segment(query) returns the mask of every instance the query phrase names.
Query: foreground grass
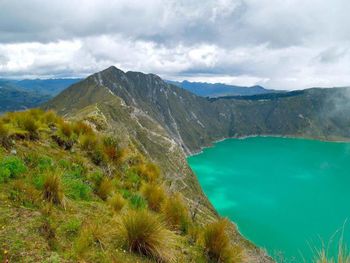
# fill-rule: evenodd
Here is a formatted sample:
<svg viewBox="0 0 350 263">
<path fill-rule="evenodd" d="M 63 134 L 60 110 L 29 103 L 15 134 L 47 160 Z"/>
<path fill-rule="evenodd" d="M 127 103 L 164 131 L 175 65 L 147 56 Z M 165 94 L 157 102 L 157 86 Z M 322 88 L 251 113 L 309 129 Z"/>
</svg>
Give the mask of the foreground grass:
<svg viewBox="0 0 350 263">
<path fill-rule="evenodd" d="M 192 221 L 188 207 L 180 193 L 170 192 L 158 167 L 141 154 L 131 142 L 121 144 L 114 138 L 104 133 L 95 131 L 94 125 L 87 121 L 71 122 L 65 120 L 50 111 L 31 110 L 23 112 L 6 114 L 0 121 L 0 262 L 7 260 L 11 262 L 238 262 L 242 260 L 240 250 L 236 248 L 228 237 L 226 226 L 222 225 L 219 231 L 212 231 L 212 225 L 204 225 Z M 216 241 L 225 245 L 215 246 Z"/>
</svg>

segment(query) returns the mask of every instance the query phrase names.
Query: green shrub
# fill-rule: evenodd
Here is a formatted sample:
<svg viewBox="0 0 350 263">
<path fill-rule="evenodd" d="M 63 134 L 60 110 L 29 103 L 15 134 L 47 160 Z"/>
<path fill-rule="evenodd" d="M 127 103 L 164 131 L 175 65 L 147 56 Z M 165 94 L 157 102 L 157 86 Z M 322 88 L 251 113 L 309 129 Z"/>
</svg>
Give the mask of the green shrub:
<svg viewBox="0 0 350 263">
<path fill-rule="evenodd" d="M 162 207 L 162 211 L 169 226 L 174 230 L 179 230 L 185 233 L 187 232 L 190 223 L 190 219 L 189 210 L 186 204 L 183 199 L 181 194 L 177 193 L 167 198 Z"/>
<path fill-rule="evenodd" d="M 147 183 L 142 186 L 141 190 L 142 194 L 147 201 L 148 205 L 148 207 L 154 211 L 159 212 L 162 204 L 164 201 L 166 197 L 166 195 L 165 191 L 163 187 L 159 185 L 149 184 Z"/>
<path fill-rule="evenodd" d="M 147 202 L 142 196 L 138 194 L 135 194 L 131 196 L 130 199 L 129 198 L 131 208 L 136 209 L 143 209 L 147 207 Z"/>
<path fill-rule="evenodd" d="M 157 216 L 146 210 L 142 210 L 138 211 L 130 211 L 121 217 L 118 226 L 119 234 L 125 246 L 129 251 L 150 257 L 158 262 L 175 262 L 176 260 L 175 248 L 176 240 L 174 233 L 166 229 L 163 221 Z"/>
<path fill-rule="evenodd" d="M 227 229 L 229 224 L 229 221 L 225 219 L 221 219 L 206 226 L 203 232 L 203 243 L 205 251 L 209 259 L 215 262 L 229 263 L 236 262 L 241 262 L 242 258 L 242 250 L 240 247 L 231 245 L 229 237 L 227 233 Z"/>
<path fill-rule="evenodd" d="M 0 161 L 0 170 L 8 170 L 3 174 L 8 174 L 9 172 L 9 177 L 12 178 L 16 178 L 27 170 L 25 165 L 23 161 L 17 157 L 15 156 L 9 156 Z"/>
</svg>

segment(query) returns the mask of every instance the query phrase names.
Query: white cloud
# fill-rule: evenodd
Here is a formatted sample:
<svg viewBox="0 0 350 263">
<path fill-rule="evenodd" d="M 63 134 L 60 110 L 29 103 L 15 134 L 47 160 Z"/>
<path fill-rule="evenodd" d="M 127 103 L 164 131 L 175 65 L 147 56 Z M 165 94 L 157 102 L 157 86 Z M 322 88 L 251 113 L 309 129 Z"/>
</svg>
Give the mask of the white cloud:
<svg viewBox="0 0 350 263">
<path fill-rule="evenodd" d="M 350 2 L 346 0 L 311 0 L 307 1 L 297 0 L 183 0 L 109 1 L 93 0 L 80 1 L 76 0 L 30 0 L 26 1 L 12 0 L 0 0 L 0 77 L 36 77 L 85 76 L 114 64 L 124 70 L 134 70 L 156 73 L 165 78 L 215 82 L 223 82 L 240 85 L 253 85 L 258 84 L 273 88 L 290 89 L 305 88 L 313 86 L 341 86 L 350 84 L 350 75 L 347 71 L 350 65 L 350 55 L 348 49 L 350 45 L 350 17 L 348 13 Z"/>
</svg>

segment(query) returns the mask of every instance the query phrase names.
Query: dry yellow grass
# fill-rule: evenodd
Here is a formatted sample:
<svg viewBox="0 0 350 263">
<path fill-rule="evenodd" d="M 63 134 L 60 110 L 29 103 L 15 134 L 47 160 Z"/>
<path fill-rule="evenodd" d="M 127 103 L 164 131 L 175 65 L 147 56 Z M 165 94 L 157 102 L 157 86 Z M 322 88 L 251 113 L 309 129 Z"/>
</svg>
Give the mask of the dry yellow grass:
<svg viewBox="0 0 350 263">
<path fill-rule="evenodd" d="M 152 258 L 159 262 L 175 262 L 176 258 L 175 248 L 176 244 L 176 235 L 171 231 L 166 228 L 164 222 L 157 215 L 152 213 L 147 210 L 130 210 L 120 218 L 118 229 L 119 234 L 128 250 L 132 252 Z"/>
</svg>

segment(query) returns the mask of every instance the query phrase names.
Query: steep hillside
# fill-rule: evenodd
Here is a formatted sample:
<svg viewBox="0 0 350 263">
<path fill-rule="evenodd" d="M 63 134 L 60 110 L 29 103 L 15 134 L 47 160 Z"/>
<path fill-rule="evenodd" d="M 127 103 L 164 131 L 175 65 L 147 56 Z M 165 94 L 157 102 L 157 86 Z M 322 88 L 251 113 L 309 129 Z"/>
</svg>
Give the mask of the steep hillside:
<svg viewBox="0 0 350 263">
<path fill-rule="evenodd" d="M 186 80 L 181 82 L 173 81 L 166 81 L 167 83 L 175 85 L 191 92 L 199 96 L 206 97 L 211 97 L 234 96 L 246 96 L 271 93 L 280 92 L 282 93 L 284 91 L 280 91 L 267 89 L 261 86 L 254 86 L 246 87 L 242 86 L 230 85 L 219 83 L 192 82 Z"/>
<path fill-rule="evenodd" d="M 155 262 L 253 262 L 247 251 L 255 251 L 253 246 L 242 240 L 232 224 L 213 215 L 211 219 L 197 216 L 195 210 L 189 208 L 184 195 L 172 187 L 171 182 L 166 180 L 165 173 L 138 150 L 131 137 L 127 137 L 125 133 L 111 133 L 103 119 L 98 119 L 97 115 L 89 116 L 83 121 L 68 121 L 61 118 L 51 111 L 32 110 L 24 112 L 9 113 L 0 118 L 0 262 Z"/>
<path fill-rule="evenodd" d="M 104 129 L 115 136 L 125 135 L 140 152 L 159 165 L 164 172 L 165 181 L 169 184 L 170 189 L 182 192 L 191 212 L 200 223 L 214 220 L 218 216 L 203 193 L 195 176 L 187 165 L 186 155 L 198 151 L 203 147 L 208 146 L 214 141 L 222 138 L 255 135 L 267 135 L 302 136 L 326 139 L 346 139 L 350 137 L 350 111 L 346 95 L 348 89 L 312 89 L 299 92 L 241 97 L 225 97 L 210 99 L 200 97 L 180 88 L 165 82 L 156 75 L 136 72 L 123 72 L 113 66 L 103 71 L 92 75 L 86 79 L 70 87 L 43 107 L 56 110 L 60 114 L 70 119 L 95 121 L 97 128 Z M 251 244 L 238 235 L 234 235 L 235 242 L 243 246 L 246 262 L 269 262 L 268 258 Z"/>
<path fill-rule="evenodd" d="M 350 107 L 347 102 L 348 95 L 348 89 L 311 89 L 298 92 L 292 92 L 277 94 L 267 94 L 244 97 L 223 97 L 212 99 L 202 98 L 175 86 L 166 83 L 156 75 L 136 72 L 129 72 L 125 73 L 113 66 L 103 71 L 95 74 L 66 90 L 48 104 L 62 112 L 69 112 L 74 108 L 78 109 L 84 106 L 89 105 L 91 101 L 99 101 L 95 94 L 83 91 L 86 86 L 102 87 L 110 93 L 109 97 L 115 95 L 122 99 L 126 105 L 137 109 L 158 123 L 184 150 L 187 154 L 199 151 L 202 147 L 210 145 L 213 141 L 232 136 L 245 136 L 259 134 L 267 134 L 291 136 L 301 136 L 316 137 L 326 139 L 333 139 L 346 138 L 350 136 L 349 129 L 345 129 L 350 123 L 348 112 Z"/>
<path fill-rule="evenodd" d="M 182 146 L 184 146 L 177 123 L 187 124 L 187 120 L 192 120 L 194 129 L 201 127 L 193 113 L 187 111 L 186 105 L 201 106 L 201 114 L 206 115 L 205 105 L 211 105 L 208 100 L 201 98 L 197 101 L 198 97 L 179 88 L 165 84 L 160 78 L 154 75 L 146 75 L 139 73 L 124 73 L 114 68 L 110 68 L 105 71 L 91 76 L 85 80 L 72 86 L 48 103 L 45 107 L 57 110 L 60 114 L 70 119 L 95 121 L 97 127 L 104 129 L 117 137 L 124 136 L 134 143 L 135 147 L 146 156 L 159 165 L 164 172 L 164 178 L 172 191 L 176 190 L 183 194 L 195 221 L 202 222 L 214 221 L 218 216 L 203 193 L 195 176 L 188 166 Z M 262 252 L 238 235 L 234 234 L 233 239 L 244 248 L 245 262 L 271 262 Z M 138 85 L 126 79 L 126 75 L 141 79 Z M 189 132 L 195 131 L 189 126 L 182 129 Z M 123 85 L 129 85 L 127 89 L 117 82 L 124 81 Z M 209 122 L 211 112 L 208 112 L 207 118 Z M 212 133 L 216 132 L 214 122 Z M 178 95 L 184 98 L 179 102 Z M 207 137 L 208 143 L 211 138 Z M 144 86 L 141 81 L 145 82 Z M 158 98 L 153 94 L 157 94 Z"/>
</svg>

